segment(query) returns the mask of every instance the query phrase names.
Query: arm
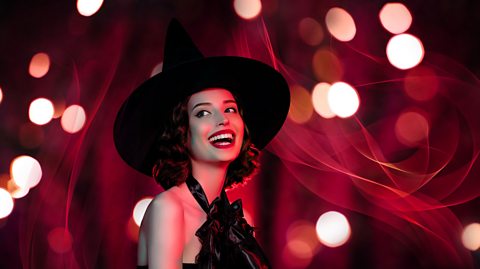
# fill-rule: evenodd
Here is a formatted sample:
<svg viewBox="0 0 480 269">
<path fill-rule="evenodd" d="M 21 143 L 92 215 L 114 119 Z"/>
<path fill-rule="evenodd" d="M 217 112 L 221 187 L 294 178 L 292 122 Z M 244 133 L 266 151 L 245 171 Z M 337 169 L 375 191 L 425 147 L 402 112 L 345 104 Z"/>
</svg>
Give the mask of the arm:
<svg viewBox="0 0 480 269">
<path fill-rule="evenodd" d="M 144 219 L 146 227 L 145 232 L 147 247 L 147 255 L 149 268 L 166 268 L 170 269 L 182 267 L 182 260 L 184 244 L 184 219 L 182 203 L 176 195 L 168 192 L 164 192 L 156 197 L 151 203 L 145 215 L 147 219 Z"/>
</svg>

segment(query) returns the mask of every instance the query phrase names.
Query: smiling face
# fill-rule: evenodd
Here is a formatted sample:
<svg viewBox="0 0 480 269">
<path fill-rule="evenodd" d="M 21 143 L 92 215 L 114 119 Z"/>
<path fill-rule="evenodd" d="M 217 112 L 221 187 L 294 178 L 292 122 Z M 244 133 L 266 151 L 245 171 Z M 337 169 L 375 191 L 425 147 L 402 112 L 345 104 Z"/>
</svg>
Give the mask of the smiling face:
<svg viewBox="0 0 480 269">
<path fill-rule="evenodd" d="M 209 88 L 194 94 L 190 98 L 188 102 L 188 107 L 189 129 L 187 147 L 190 153 L 190 157 L 196 161 L 205 162 L 232 162 L 238 156 L 242 146 L 244 134 L 244 122 L 238 110 L 237 104 L 233 96 L 228 90 L 220 88 Z"/>
</svg>

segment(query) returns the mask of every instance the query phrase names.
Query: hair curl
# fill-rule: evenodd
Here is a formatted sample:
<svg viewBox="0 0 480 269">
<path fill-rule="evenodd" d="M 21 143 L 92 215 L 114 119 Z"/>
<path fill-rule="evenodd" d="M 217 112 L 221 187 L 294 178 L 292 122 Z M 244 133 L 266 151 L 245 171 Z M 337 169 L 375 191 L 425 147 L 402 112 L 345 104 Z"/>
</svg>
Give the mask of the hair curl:
<svg viewBox="0 0 480 269">
<path fill-rule="evenodd" d="M 168 189 L 174 186 L 178 186 L 185 181 L 191 171 L 191 165 L 188 151 L 185 145 L 187 145 L 188 129 L 189 124 L 187 107 L 189 98 L 174 106 L 172 113 L 172 117 L 167 121 L 163 127 L 163 132 L 158 137 L 155 146 L 159 157 L 155 163 L 152 172 L 154 178 L 164 189 Z M 259 151 L 253 144 L 250 139 L 249 130 L 245 124 L 244 136 L 241 149 L 237 158 L 231 162 L 228 168 L 226 178 L 225 187 L 229 188 L 233 188 L 244 183 L 253 176 L 254 173 L 259 166 Z M 242 108 L 239 108 L 240 115 L 243 116 Z"/>
</svg>

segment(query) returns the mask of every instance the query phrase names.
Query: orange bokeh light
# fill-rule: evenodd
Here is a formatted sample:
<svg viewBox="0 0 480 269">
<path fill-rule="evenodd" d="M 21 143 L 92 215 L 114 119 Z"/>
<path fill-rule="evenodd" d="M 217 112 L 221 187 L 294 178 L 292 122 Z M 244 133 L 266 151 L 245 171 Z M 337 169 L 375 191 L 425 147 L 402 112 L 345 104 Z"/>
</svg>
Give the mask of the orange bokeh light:
<svg viewBox="0 0 480 269">
<path fill-rule="evenodd" d="M 36 53 L 32 58 L 30 62 L 29 69 L 29 73 L 32 77 L 39 78 L 43 77 L 44 76 L 48 73 L 50 66 L 50 60 L 49 56 L 45 53 Z"/>
<path fill-rule="evenodd" d="M 386 3 L 381 10 L 379 14 L 380 21 L 382 25 L 385 29 L 391 33 L 395 34 L 399 34 L 404 32 L 408 30 L 412 23 L 412 16 L 410 12 L 406 6 L 401 3 Z"/>
<path fill-rule="evenodd" d="M 341 8 L 334 7 L 327 12 L 325 20 L 327 28 L 331 35 L 340 41 L 347 42 L 352 40 L 355 36 L 356 32 L 356 28 L 355 23 L 352 16 L 345 10 Z"/>
<path fill-rule="evenodd" d="M 343 68 L 337 56 L 332 52 L 330 50 L 321 48 L 316 51 L 312 59 L 312 65 L 313 71 L 316 77 L 320 81 L 324 81 L 330 83 L 338 81 L 343 77 Z"/>
<path fill-rule="evenodd" d="M 297 123 L 301 124 L 307 122 L 311 117 L 313 113 L 313 107 L 310 94 L 306 89 L 299 85 L 291 86 L 291 102 L 290 109 L 288 115 L 291 120 Z"/>
<path fill-rule="evenodd" d="M 480 224 L 478 223 L 471 223 L 465 227 L 462 233 L 462 242 L 465 248 L 466 248 L 472 251 L 476 251 L 476 250 L 480 249 Z"/>
</svg>

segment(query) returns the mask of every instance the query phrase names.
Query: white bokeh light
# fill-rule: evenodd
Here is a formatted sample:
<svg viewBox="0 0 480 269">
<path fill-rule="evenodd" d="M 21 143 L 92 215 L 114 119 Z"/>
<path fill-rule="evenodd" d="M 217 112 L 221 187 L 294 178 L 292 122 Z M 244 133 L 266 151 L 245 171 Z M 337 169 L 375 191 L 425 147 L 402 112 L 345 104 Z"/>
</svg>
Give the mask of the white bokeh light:
<svg viewBox="0 0 480 269">
<path fill-rule="evenodd" d="M 331 110 L 329 106 L 327 98 L 329 90 L 331 85 L 329 83 L 321 82 L 323 83 L 318 83 L 314 88 L 312 94 L 312 101 L 314 109 L 318 114 L 324 118 L 332 118 L 336 115 Z"/>
<path fill-rule="evenodd" d="M 17 186 L 21 188 L 33 188 L 39 183 L 42 176 L 42 170 L 39 162 L 35 159 L 29 156 L 23 155 L 16 158 L 12 161 L 10 169 L 11 177 Z"/>
<path fill-rule="evenodd" d="M 235 12 L 236 12 L 238 16 L 244 19 L 248 20 L 252 19 L 256 17 L 260 14 L 262 7 L 260 0 L 234 0 L 233 4 Z"/>
<path fill-rule="evenodd" d="M 390 39 L 387 45 L 386 51 L 389 62 L 394 66 L 398 68 L 403 70 L 412 68 L 416 66 L 423 60 L 424 54 L 424 50 L 422 42 L 416 37 L 412 35 L 408 34 L 401 34 L 395 36 Z"/>
<path fill-rule="evenodd" d="M 142 221 L 146 210 L 153 198 L 151 197 L 146 197 L 137 202 L 134 208 L 133 213 L 133 218 L 138 227 L 140 225 Z"/>
<path fill-rule="evenodd" d="M 0 88 L 0 103 L 1 103 L 3 99 L 3 94 L 1 86 Z"/>
<path fill-rule="evenodd" d="M 400 3 L 387 3 L 381 10 L 379 15 L 380 21 L 382 25 L 385 29 L 391 33 L 395 34 L 399 34 L 404 32 L 408 30 L 412 23 L 412 17 L 410 12 L 404 4 Z"/>
<path fill-rule="evenodd" d="M 331 35 L 340 41 L 344 42 L 351 41 L 355 36 L 356 32 L 356 28 L 355 23 L 351 15 L 345 10 L 341 8 L 335 7 L 329 10 L 326 15 L 325 20 L 327 28 Z"/>
<path fill-rule="evenodd" d="M 476 251 L 476 250 L 480 249 L 480 224 L 478 223 L 471 223 L 464 228 L 462 235 L 462 242 L 465 248 L 466 248 L 472 251 Z"/>
<path fill-rule="evenodd" d="M 103 0 L 77 0 L 77 9 L 79 13 L 80 14 L 84 16 L 91 16 L 97 12 L 101 7 L 103 3 Z"/>
<path fill-rule="evenodd" d="M 29 109 L 29 117 L 30 121 L 38 125 L 42 125 L 46 124 L 52 120 L 54 113 L 54 108 L 53 104 L 50 100 L 43 98 L 39 98 L 31 102 Z"/>
<path fill-rule="evenodd" d="M 62 116 L 61 121 L 61 125 L 64 131 L 68 132 L 69 133 L 75 133 L 82 129 L 86 121 L 86 115 L 84 110 L 81 106 L 77 105 L 72 105 L 65 109 L 65 110 Z"/>
<path fill-rule="evenodd" d="M 349 238 L 351 233 L 350 226 L 348 221 L 344 215 L 338 212 L 334 211 L 330 211 L 321 215 L 318 220 L 316 224 L 316 229 L 317 235 L 321 243 L 329 247 L 337 247 L 343 245 Z"/>
<path fill-rule="evenodd" d="M 336 114 L 338 117 L 345 118 L 349 117 L 355 114 L 359 107 L 360 102 L 359 97 L 356 91 L 353 87 L 346 83 L 342 82 L 336 82 L 330 86 L 327 96 L 328 105 L 332 112 Z"/>
<path fill-rule="evenodd" d="M 2 188 L 0 188 L 0 219 L 7 217 L 12 211 L 14 206 L 14 202 L 8 191 Z"/>
</svg>

